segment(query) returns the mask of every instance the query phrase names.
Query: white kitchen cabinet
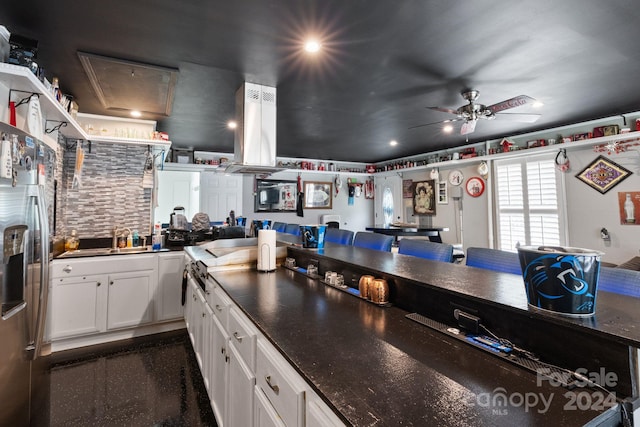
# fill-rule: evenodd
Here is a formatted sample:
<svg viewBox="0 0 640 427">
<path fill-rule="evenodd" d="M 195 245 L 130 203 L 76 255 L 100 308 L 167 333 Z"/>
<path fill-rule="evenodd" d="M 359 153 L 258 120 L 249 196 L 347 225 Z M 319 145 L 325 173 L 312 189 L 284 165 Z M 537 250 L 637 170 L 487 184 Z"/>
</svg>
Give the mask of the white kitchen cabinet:
<svg viewBox="0 0 640 427">
<path fill-rule="evenodd" d="M 256 343 L 258 331 L 248 319 L 240 312 L 238 308 L 233 305 L 229 307 L 228 320 L 229 343 L 228 348 L 228 363 L 227 424 L 232 426 L 239 425 L 251 425 L 253 421 L 253 401 L 255 381 L 255 365 Z"/>
<path fill-rule="evenodd" d="M 183 316 L 182 295 L 182 281 L 184 269 L 186 264 L 185 255 L 183 251 L 177 251 L 175 252 L 159 253 L 157 270 L 158 272 L 158 284 L 154 299 L 156 306 L 156 321 L 174 320 Z"/>
<path fill-rule="evenodd" d="M 262 390 L 259 386 L 255 386 L 254 391 L 254 418 L 253 427 L 286 427 L 282 420 L 269 401 Z"/>
<path fill-rule="evenodd" d="M 256 359 L 256 384 L 263 392 L 285 425 L 291 427 L 295 426 L 302 427 L 305 421 L 305 392 L 308 386 L 283 357 L 266 339 L 258 339 Z"/>
<path fill-rule="evenodd" d="M 51 287 L 49 309 L 48 308 L 50 338 L 52 340 L 69 337 L 104 332 L 106 328 L 106 313 L 104 309 L 107 303 L 108 275 L 82 275 L 69 277 L 57 277 L 52 280 Z"/>
<path fill-rule="evenodd" d="M 307 404 L 306 411 L 306 418 L 305 427 L 337 427 L 344 426 L 344 424 L 334 412 L 312 391 L 308 390 L 306 394 L 306 400 Z"/>
<path fill-rule="evenodd" d="M 47 329 L 53 344 L 59 349 L 63 349 L 109 341 L 125 335 L 131 336 L 133 330 L 153 323 L 156 316 L 154 297 L 157 289 L 157 253 L 136 255 L 124 255 L 54 260 L 51 264 L 50 275 L 49 307 L 47 311 Z"/>
<path fill-rule="evenodd" d="M 107 330 L 136 326 L 151 322 L 153 319 L 152 285 L 154 277 L 154 270 L 141 270 L 143 271 L 126 272 L 109 275 L 109 285 L 107 311 Z"/>
<path fill-rule="evenodd" d="M 228 348 L 229 336 L 221 323 L 217 317 L 211 316 L 212 326 L 212 336 L 211 345 L 212 351 L 210 376 L 211 390 L 210 396 L 212 408 L 216 417 L 217 423 L 220 427 L 227 425 L 226 419 L 228 372 Z"/>
</svg>

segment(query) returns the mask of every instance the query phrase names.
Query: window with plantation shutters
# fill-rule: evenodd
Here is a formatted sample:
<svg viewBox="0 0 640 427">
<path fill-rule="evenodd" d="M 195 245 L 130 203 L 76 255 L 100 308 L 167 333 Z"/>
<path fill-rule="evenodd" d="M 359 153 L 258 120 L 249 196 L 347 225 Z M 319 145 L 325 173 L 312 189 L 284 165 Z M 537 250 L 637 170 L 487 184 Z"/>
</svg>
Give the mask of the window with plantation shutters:
<svg viewBox="0 0 640 427">
<path fill-rule="evenodd" d="M 499 249 L 515 251 L 517 245 L 556 246 L 565 244 L 561 228 L 561 204 L 559 200 L 560 188 L 556 177 L 554 159 L 550 158 L 526 158 L 496 161 L 495 166 L 496 192 L 497 245 Z"/>
</svg>

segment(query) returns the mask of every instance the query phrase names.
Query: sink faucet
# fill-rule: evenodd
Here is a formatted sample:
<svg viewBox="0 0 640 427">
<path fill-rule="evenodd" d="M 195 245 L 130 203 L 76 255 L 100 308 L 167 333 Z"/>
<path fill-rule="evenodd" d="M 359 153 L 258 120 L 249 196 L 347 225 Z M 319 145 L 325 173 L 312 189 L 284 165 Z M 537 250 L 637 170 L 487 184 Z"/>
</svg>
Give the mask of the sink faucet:
<svg viewBox="0 0 640 427">
<path fill-rule="evenodd" d="M 119 228 L 116 224 L 113 229 L 113 233 L 112 248 L 115 249 L 117 248 L 117 241 Z"/>
</svg>

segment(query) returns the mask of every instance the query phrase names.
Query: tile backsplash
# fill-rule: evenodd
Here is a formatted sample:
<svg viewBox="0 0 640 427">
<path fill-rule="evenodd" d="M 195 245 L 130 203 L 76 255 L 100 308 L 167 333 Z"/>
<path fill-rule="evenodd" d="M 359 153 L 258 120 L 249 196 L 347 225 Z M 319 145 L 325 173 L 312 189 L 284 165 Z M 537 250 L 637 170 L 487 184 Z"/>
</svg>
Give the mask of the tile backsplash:
<svg viewBox="0 0 640 427">
<path fill-rule="evenodd" d="M 74 188 L 74 172 L 76 161 L 76 142 L 61 139 L 60 143 L 62 150 L 58 150 L 58 166 L 56 175 L 58 180 L 57 209 L 57 235 L 62 236 L 75 228 L 80 238 L 98 238 L 113 237 L 113 226 L 124 227 L 138 231 L 142 235 L 150 234 L 152 210 L 151 206 L 152 190 L 142 186 L 145 162 L 147 157 L 147 147 L 134 145 L 84 142 L 85 155 L 81 175 L 80 184 Z"/>
</svg>

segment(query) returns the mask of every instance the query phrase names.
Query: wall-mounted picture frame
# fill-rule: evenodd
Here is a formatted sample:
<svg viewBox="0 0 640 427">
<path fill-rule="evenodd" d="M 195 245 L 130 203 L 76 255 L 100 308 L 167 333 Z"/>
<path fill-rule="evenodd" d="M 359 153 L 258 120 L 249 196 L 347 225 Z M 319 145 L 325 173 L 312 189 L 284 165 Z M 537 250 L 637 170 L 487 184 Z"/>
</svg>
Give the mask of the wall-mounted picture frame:
<svg viewBox="0 0 640 427">
<path fill-rule="evenodd" d="M 296 212 L 297 204 L 297 181 L 289 180 L 280 180 L 256 179 L 255 184 L 255 193 L 254 212 Z"/>
<path fill-rule="evenodd" d="M 332 202 L 333 186 L 332 182 L 304 181 L 304 209 L 332 209 Z"/>
<path fill-rule="evenodd" d="M 606 193 L 629 176 L 632 172 L 605 157 L 601 155 L 577 174 L 574 176 L 602 194 Z"/>
<path fill-rule="evenodd" d="M 428 180 L 422 181 L 414 182 L 413 197 L 413 211 L 414 215 L 435 215 L 436 211 L 436 180 Z"/>
<path fill-rule="evenodd" d="M 448 204 L 448 191 L 447 182 L 445 181 L 437 181 L 438 194 L 437 203 L 438 204 Z"/>
</svg>

